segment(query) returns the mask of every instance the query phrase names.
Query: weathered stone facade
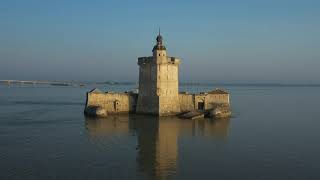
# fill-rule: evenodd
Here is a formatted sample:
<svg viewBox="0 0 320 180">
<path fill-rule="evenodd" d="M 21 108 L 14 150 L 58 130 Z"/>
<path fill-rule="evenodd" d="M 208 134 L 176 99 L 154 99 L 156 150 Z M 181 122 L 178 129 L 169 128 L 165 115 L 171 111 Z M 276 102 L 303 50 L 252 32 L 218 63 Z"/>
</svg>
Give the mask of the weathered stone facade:
<svg viewBox="0 0 320 180">
<path fill-rule="evenodd" d="M 138 103 L 140 94 L 135 93 L 131 92 L 125 93 L 118 93 L 102 92 L 96 89 L 87 93 L 87 100 L 86 107 L 90 107 L 95 106 L 104 108 L 108 114 L 123 113 L 137 113 L 139 105 Z M 178 113 L 196 110 L 210 110 L 215 108 L 219 105 L 223 104 L 228 105 L 230 104 L 229 97 L 229 93 L 226 92 L 219 89 L 206 93 L 194 94 L 182 93 L 178 94 L 179 100 L 177 104 L 180 110 L 174 113 Z M 157 114 L 150 111 L 152 110 L 156 111 L 158 106 L 156 100 L 146 98 L 149 96 L 145 96 L 146 101 L 148 101 L 143 103 L 150 103 L 152 100 L 155 107 L 153 107 L 149 104 L 142 107 L 146 110 L 148 114 Z M 169 114 L 159 114 L 160 116 Z"/>
<path fill-rule="evenodd" d="M 93 90 L 87 93 L 87 98 L 86 107 L 101 107 L 106 110 L 108 114 L 125 113 L 134 113 L 136 109 L 137 100 L 137 96 L 139 96 L 135 93 L 118 93 L 106 92 L 102 92 L 96 89 Z"/>
<path fill-rule="evenodd" d="M 223 104 L 230 104 L 229 97 L 229 93 L 225 91 L 220 89 L 217 89 L 207 93 L 194 94 L 182 93 L 179 94 L 179 100 L 181 112 L 183 112 L 195 110 L 209 110 L 214 108 L 218 105 Z"/>
<path fill-rule="evenodd" d="M 179 77 L 178 79 L 180 59 L 167 56 L 166 47 L 164 46 L 162 37 L 159 32 L 157 38 L 157 42 L 152 51 L 154 56 L 146 57 L 142 57 L 138 58 L 139 72 L 139 93 L 113 93 L 107 92 L 105 93 L 97 90 L 93 90 L 87 93 L 87 100 L 86 107 L 102 107 L 108 114 L 119 113 L 127 113 L 150 114 L 160 116 L 175 115 L 184 112 L 195 110 L 202 110 L 202 111 L 214 109 L 218 104 L 225 104 L 229 105 L 230 103 L 229 93 L 223 90 L 218 89 L 205 93 L 195 94 L 179 93 Z"/>
<path fill-rule="evenodd" d="M 159 34 L 157 38 L 157 43 L 153 49 L 153 56 L 149 57 L 142 57 L 138 58 L 139 72 L 139 93 L 136 113 L 141 113 L 159 115 L 169 115 L 176 114 L 180 112 L 179 98 L 178 85 L 178 70 L 180 62 L 179 58 L 172 57 L 168 57 L 165 46 L 163 44 L 163 40 L 161 35 Z"/>
</svg>

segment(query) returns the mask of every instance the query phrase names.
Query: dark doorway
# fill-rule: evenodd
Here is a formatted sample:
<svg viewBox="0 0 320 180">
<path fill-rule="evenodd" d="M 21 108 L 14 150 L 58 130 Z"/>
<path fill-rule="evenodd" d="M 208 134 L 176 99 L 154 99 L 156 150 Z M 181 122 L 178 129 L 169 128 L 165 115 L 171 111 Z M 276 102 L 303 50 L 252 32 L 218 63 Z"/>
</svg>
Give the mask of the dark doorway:
<svg viewBox="0 0 320 180">
<path fill-rule="evenodd" d="M 114 102 L 114 111 L 117 112 L 119 111 L 120 102 L 117 100 L 115 101 Z"/>
<path fill-rule="evenodd" d="M 204 102 L 198 102 L 198 110 L 204 110 Z"/>
</svg>

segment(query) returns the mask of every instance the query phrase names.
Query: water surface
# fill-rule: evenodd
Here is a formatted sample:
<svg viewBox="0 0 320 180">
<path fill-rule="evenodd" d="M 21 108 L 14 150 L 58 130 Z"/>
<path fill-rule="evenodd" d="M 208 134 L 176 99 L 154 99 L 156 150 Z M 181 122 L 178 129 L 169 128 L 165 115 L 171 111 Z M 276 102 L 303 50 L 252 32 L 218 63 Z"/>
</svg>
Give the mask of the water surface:
<svg viewBox="0 0 320 180">
<path fill-rule="evenodd" d="M 320 147 L 319 141 L 320 133 L 319 111 L 320 103 L 320 87 L 240 86 L 225 86 L 231 93 L 233 115 L 232 119 L 216 120 L 211 119 L 189 120 L 184 120 L 173 117 L 160 118 L 151 116 L 131 115 L 111 116 L 105 119 L 86 118 L 83 114 L 85 93 L 93 87 L 68 87 L 29 85 L 0 85 L 0 179 L 179 179 L 292 179 L 319 179 L 320 175 L 319 155 Z M 133 89 L 135 85 L 101 86 L 100 90 L 123 91 Z M 215 87 L 211 86 L 182 86 L 180 90 L 192 92 L 206 91 Z"/>
</svg>

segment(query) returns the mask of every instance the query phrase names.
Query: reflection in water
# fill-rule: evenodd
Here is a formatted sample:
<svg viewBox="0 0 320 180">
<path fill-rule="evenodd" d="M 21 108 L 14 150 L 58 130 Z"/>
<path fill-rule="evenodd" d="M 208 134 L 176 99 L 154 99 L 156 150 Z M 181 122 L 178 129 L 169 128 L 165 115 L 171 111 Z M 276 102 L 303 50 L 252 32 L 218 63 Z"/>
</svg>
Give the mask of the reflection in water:
<svg viewBox="0 0 320 180">
<path fill-rule="evenodd" d="M 130 125 L 133 121 L 129 121 L 129 117 L 127 116 L 110 116 L 106 118 L 86 117 L 86 120 L 85 125 L 91 138 L 111 135 L 118 134 L 128 135 L 130 131 Z"/>
<path fill-rule="evenodd" d="M 176 117 L 160 117 L 133 115 L 125 115 L 121 116 L 110 116 L 107 118 L 86 118 L 85 126 L 91 139 L 99 139 L 115 135 L 122 135 L 129 136 L 132 134 L 137 134 L 137 139 L 138 143 L 137 148 L 138 153 L 137 158 L 138 167 L 150 177 L 161 178 L 175 174 L 177 168 L 178 152 L 178 138 L 185 136 L 206 136 L 225 140 L 227 137 L 229 129 L 229 119 L 219 120 L 206 119 L 194 120 L 190 120 L 180 119 Z"/>
</svg>

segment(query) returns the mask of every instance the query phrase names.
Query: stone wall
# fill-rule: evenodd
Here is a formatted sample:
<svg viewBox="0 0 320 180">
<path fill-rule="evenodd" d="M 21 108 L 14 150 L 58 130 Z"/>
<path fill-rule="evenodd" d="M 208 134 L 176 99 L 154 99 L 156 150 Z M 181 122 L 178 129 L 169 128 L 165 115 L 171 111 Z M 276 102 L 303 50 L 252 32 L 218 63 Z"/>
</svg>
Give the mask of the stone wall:
<svg viewBox="0 0 320 180">
<path fill-rule="evenodd" d="M 137 103 L 137 113 L 154 114 L 158 114 L 159 110 L 159 98 L 156 93 L 157 89 L 156 86 L 157 76 L 156 72 L 158 67 L 154 65 L 153 61 L 153 57 L 152 56 L 150 57 L 142 57 L 138 59 L 139 71 L 139 95 Z"/>
<path fill-rule="evenodd" d="M 183 112 L 195 110 L 209 110 L 214 108 L 219 104 L 229 104 L 229 94 L 209 94 L 205 93 L 201 94 L 192 94 L 180 93 L 179 96 L 179 100 L 181 112 Z"/>
<path fill-rule="evenodd" d="M 124 113 L 135 112 L 136 108 L 137 94 L 131 93 L 114 93 L 94 92 L 90 92 L 88 93 L 87 94 L 87 100 L 86 107 L 91 106 L 99 106 L 105 109 L 108 113 L 108 114 L 117 113 Z"/>
<path fill-rule="evenodd" d="M 178 89 L 178 70 L 179 60 L 176 58 L 167 57 L 166 62 L 162 62 L 159 64 L 157 64 L 157 96 L 159 96 L 159 115 L 167 115 L 176 114 L 180 112 L 179 94 Z"/>
<path fill-rule="evenodd" d="M 194 100 L 194 95 L 192 94 L 181 94 L 183 93 L 179 94 L 179 100 L 181 112 L 184 112 L 194 110 L 195 108 L 194 103 L 195 105 Z"/>
<path fill-rule="evenodd" d="M 229 99 L 229 94 L 209 94 L 205 93 L 199 94 L 194 94 L 180 93 L 178 96 L 178 100 L 174 100 L 175 96 L 170 96 L 169 94 L 166 96 L 154 96 L 151 98 L 147 96 L 143 98 L 139 98 L 141 107 L 140 106 L 140 110 L 143 109 L 143 113 L 148 114 L 162 115 L 166 115 L 175 114 L 181 112 L 185 112 L 195 110 L 208 110 L 213 109 L 222 104 L 230 104 Z M 138 94 L 132 93 L 106 93 L 98 91 L 92 91 L 87 93 L 87 102 L 86 107 L 91 106 L 99 106 L 106 110 L 108 114 L 121 113 L 135 113 L 138 107 Z M 172 114 L 172 109 L 179 109 L 179 111 L 175 111 Z"/>
<path fill-rule="evenodd" d="M 161 115 L 169 115 L 176 114 L 180 112 L 180 108 L 178 86 L 178 75 L 180 60 L 174 57 L 166 57 L 166 50 L 154 50 L 154 56 L 150 57 L 144 57 L 138 58 L 139 72 L 139 95 L 137 103 L 137 113 Z"/>
<path fill-rule="evenodd" d="M 227 104 L 231 103 L 229 101 L 229 94 L 207 94 L 205 98 L 205 109 L 211 109 L 215 108 L 217 104 Z"/>
</svg>

